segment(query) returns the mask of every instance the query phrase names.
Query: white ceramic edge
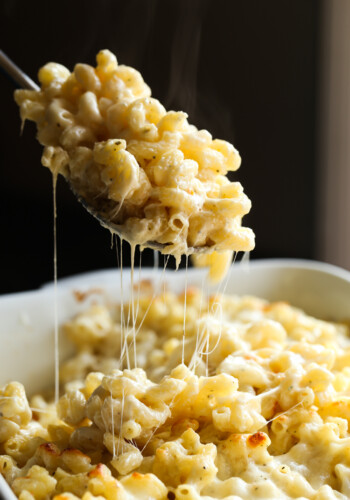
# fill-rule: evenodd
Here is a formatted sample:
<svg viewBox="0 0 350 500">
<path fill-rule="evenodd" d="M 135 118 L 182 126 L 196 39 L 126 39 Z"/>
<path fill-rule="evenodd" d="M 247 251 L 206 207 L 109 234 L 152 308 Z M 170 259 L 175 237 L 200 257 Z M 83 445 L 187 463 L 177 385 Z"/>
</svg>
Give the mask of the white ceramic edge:
<svg viewBox="0 0 350 500">
<path fill-rule="evenodd" d="M 315 271 L 318 276 L 323 275 L 327 278 L 339 278 L 346 286 L 346 294 L 350 305 L 350 272 L 333 265 L 321 262 L 295 259 L 266 259 L 262 260 L 256 260 L 249 263 L 237 263 L 230 269 L 230 277 L 234 276 L 236 270 L 241 272 L 243 269 L 245 275 L 254 274 L 255 270 L 270 270 L 273 276 L 272 270 L 288 272 L 292 269 L 299 271 L 304 269 L 306 278 L 308 272 Z M 58 287 L 58 295 L 62 297 L 67 296 L 67 289 L 71 290 L 78 287 L 83 289 L 87 286 L 89 288 L 97 283 L 101 286 L 105 285 L 109 287 L 119 283 L 113 281 L 119 274 L 119 269 L 108 269 L 106 270 L 90 272 L 59 280 Z M 22 299 L 26 301 L 42 297 L 52 296 L 54 292 L 52 282 L 37 290 L 0 296 L 0 300 L 3 305 L 10 305 L 14 302 Z M 12 491 L 4 481 L 0 474 L 0 494 L 7 500 L 14 500 L 14 496 Z M 141 277 L 158 275 L 162 276 L 163 270 L 159 268 L 155 274 L 154 268 L 143 268 Z M 190 269 L 187 276 L 204 276 L 205 270 Z M 177 272 L 177 283 L 186 272 L 184 269 Z M 164 276 L 171 276 L 173 272 L 167 270 Z M 125 277 L 130 275 L 130 270 L 125 269 Z M 135 272 L 135 280 L 138 280 L 138 272 Z"/>
<path fill-rule="evenodd" d="M 238 295 L 256 295 L 271 301 L 286 301 L 305 310 L 309 314 L 316 317 L 338 321 L 349 317 L 350 307 L 350 273 L 335 266 L 311 261 L 291 259 L 271 259 L 248 263 L 240 262 L 231 267 L 227 280 L 226 293 Z M 39 370 L 44 367 L 48 372 L 53 362 L 53 335 L 46 335 L 47 330 L 53 332 L 53 322 L 55 306 L 55 290 L 51 283 L 38 290 L 7 295 L 0 297 L 0 311 L 4 319 L 0 323 L 0 336 L 4 342 L 2 353 L 2 383 L 20 376 L 9 359 L 17 359 L 21 367 L 27 363 L 28 353 L 35 369 L 25 376 L 27 387 L 31 386 L 28 380 L 41 379 Z M 118 269 L 85 273 L 59 281 L 57 289 L 58 305 L 57 309 L 59 325 L 89 306 L 92 301 L 120 302 L 120 273 Z M 155 291 L 161 292 L 164 281 L 168 283 L 170 289 L 176 293 L 182 292 L 186 282 L 200 287 L 204 282 L 207 270 L 190 268 L 187 272 L 183 269 L 177 272 L 151 268 L 144 268 L 141 273 L 141 279 L 152 280 Z M 125 269 L 123 273 L 124 291 L 124 301 L 128 300 L 131 286 L 130 269 Z M 68 341 L 60 335 L 60 353 L 63 359 L 73 351 Z M 205 284 L 205 293 L 214 293 L 225 291 L 223 285 L 209 286 Z M 84 300 L 78 301 L 74 292 L 89 292 Z M 140 279 L 137 271 L 134 277 L 135 284 Z M 23 382 L 22 378 L 16 379 Z"/>
<path fill-rule="evenodd" d="M 350 282 L 350 271 L 346 270 L 335 265 L 319 261 L 303 259 L 292 259 L 286 258 L 284 259 L 262 259 L 252 260 L 248 263 L 239 261 L 232 264 L 230 272 L 234 273 L 236 269 L 241 266 L 245 266 L 247 271 L 266 267 L 275 268 L 289 268 L 310 269 L 324 272 L 343 279 Z M 86 284 L 86 279 L 93 282 L 101 280 L 102 282 L 111 281 L 111 276 L 119 276 L 120 268 L 110 268 L 101 270 L 86 272 L 59 279 L 58 283 L 59 287 L 72 286 L 77 286 L 81 284 Z M 145 267 L 142 272 L 155 272 L 159 273 L 164 272 L 162 268 Z M 180 269 L 177 271 L 166 269 L 164 273 L 169 274 L 174 273 L 186 274 L 186 269 Z M 205 272 L 203 269 L 189 268 L 190 273 L 197 272 L 201 274 Z M 50 288 L 54 285 L 50 282 L 42 285 L 39 290 Z M 135 280 L 138 280 L 138 271 L 136 268 L 135 273 Z M 125 273 L 129 273 L 130 268 L 124 268 Z"/>
<path fill-rule="evenodd" d="M 0 498 L 2 498 L 5 500 L 18 500 L 17 498 L 8 484 L 2 475 L 1 473 L 0 476 Z"/>
<path fill-rule="evenodd" d="M 248 263 L 239 261 L 231 265 L 230 273 L 234 273 L 236 269 L 245 266 L 246 271 L 262 268 L 295 268 L 320 271 L 340 278 L 350 283 L 350 271 L 344 269 L 335 265 L 319 261 L 303 259 L 292 259 L 286 258 L 284 259 L 260 259 L 252 260 Z M 112 277 L 116 276 L 120 277 L 120 268 L 108 268 L 103 270 L 90 271 L 58 279 L 58 288 L 65 287 L 72 287 L 91 284 L 101 281 L 101 284 L 112 282 Z M 15 296 L 21 297 L 54 287 L 53 282 L 48 282 L 33 290 L 12 293 L 0 295 L 0 300 Z M 160 273 L 164 272 L 162 268 L 142 267 L 142 274 L 147 274 L 156 272 Z M 181 275 L 186 273 L 186 269 L 180 269 L 177 271 L 166 269 L 164 274 L 169 275 L 176 272 Z M 203 274 L 206 270 L 195 268 L 189 268 L 189 272 Z M 123 270 L 127 276 L 130 271 L 128 267 Z M 135 271 L 135 282 L 138 278 L 138 268 Z"/>
</svg>

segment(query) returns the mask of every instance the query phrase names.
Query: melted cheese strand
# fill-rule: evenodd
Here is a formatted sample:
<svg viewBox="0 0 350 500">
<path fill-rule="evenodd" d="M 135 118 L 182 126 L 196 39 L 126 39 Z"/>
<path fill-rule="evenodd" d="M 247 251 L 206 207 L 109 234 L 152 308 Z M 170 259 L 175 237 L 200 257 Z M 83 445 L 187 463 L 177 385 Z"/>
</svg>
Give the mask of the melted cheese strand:
<svg viewBox="0 0 350 500">
<path fill-rule="evenodd" d="M 50 413 L 54 414 L 56 411 L 56 409 L 55 408 L 41 409 L 33 407 L 30 407 L 30 409 L 31 411 L 45 414 Z"/>
<path fill-rule="evenodd" d="M 123 276 L 123 240 L 124 239 L 120 238 L 121 252 L 120 278 L 121 286 L 121 344 L 122 344 L 120 356 L 120 366 L 122 366 L 124 355 L 126 356 L 128 369 L 130 369 L 130 364 L 128 348 L 127 341 L 127 328 L 125 323 L 124 306 L 124 299 Z"/>
<path fill-rule="evenodd" d="M 120 265 L 119 260 L 119 254 L 118 241 L 117 237 L 118 238 L 116 234 L 112 233 L 112 238 L 114 238 L 114 242 L 116 251 L 117 263 L 117 267 L 119 270 Z"/>
<path fill-rule="evenodd" d="M 158 292 L 157 293 L 157 288 L 154 288 L 153 296 L 152 297 L 147 307 L 143 317 L 140 323 L 136 332 L 136 338 L 140 330 L 149 311 L 150 307 L 151 307 Z M 164 262 L 164 267 L 162 271 L 161 278 L 161 280 L 164 279 L 165 271 L 168 263 L 169 257 L 168 255 L 168 257 Z"/>
<path fill-rule="evenodd" d="M 138 317 L 139 311 L 140 301 L 141 283 L 142 261 L 142 254 L 143 250 L 140 246 L 139 249 L 139 263 L 138 278 L 137 295 L 137 299 L 136 310 L 133 314 L 133 339 L 131 344 L 130 347 L 133 347 L 135 360 L 137 360 L 136 345 L 136 339 L 139 328 L 136 332 L 136 321 Z M 136 368 L 137 367 L 137 363 L 136 362 L 135 367 Z M 134 284 L 133 287 L 134 289 Z"/>
<path fill-rule="evenodd" d="M 184 299 L 183 328 L 182 350 L 182 364 L 184 364 L 185 354 L 185 346 L 186 326 L 186 316 L 187 296 L 187 281 L 188 261 L 188 257 L 186 254 L 185 259 L 186 264 L 185 273 L 185 284 Z"/>
<path fill-rule="evenodd" d="M 292 410 L 301 405 L 305 401 L 305 397 L 304 399 L 300 401 L 285 411 L 281 413 L 279 413 L 269 420 L 261 427 L 259 428 L 257 432 L 258 432 L 272 422 L 278 418 L 279 418 L 284 415 L 285 415 L 291 411 Z M 257 395 L 256 397 L 258 397 Z"/>
<path fill-rule="evenodd" d="M 222 280 L 218 283 L 215 295 L 224 295 L 226 290 L 227 285 L 230 280 L 231 273 L 237 257 L 237 252 L 233 252 L 233 259 L 229 270 L 226 274 L 225 279 Z M 222 292 L 221 290 L 222 287 Z"/>
<path fill-rule="evenodd" d="M 159 265 L 159 252 L 157 250 L 153 250 L 154 265 L 154 269 L 158 269 Z"/>
<path fill-rule="evenodd" d="M 130 285 L 131 291 L 131 305 L 132 327 L 132 336 L 134 360 L 134 367 L 137 368 L 136 337 L 135 325 L 136 321 L 135 314 L 134 289 L 134 275 L 135 253 L 136 244 L 131 244 L 130 246 L 131 250 L 131 272 L 130 277 L 131 281 Z M 129 326 L 129 321 L 128 323 L 128 328 Z"/>
<path fill-rule="evenodd" d="M 137 319 L 139 311 L 140 297 L 141 287 L 141 283 L 142 263 L 142 258 L 143 248 L 139 247 L 139 261 L 138 280 L 137 300 L 137 303 L 135 315 L 136 319 Z"/>
<path fill-rule="evenodd" d="M 220 315 L 220 319 L 221 321 L 219 326 L 220 326 L 218 338 L 213 348 L 209 351 L 209 333 L 207 328 L 206 330 L 207 334 L 206 337 L 206 341 L 203 343 L 207 343 L 207 350 L 205 351 L 199 350 L 198 352 L 203 355 L 207 356 L 207 362 L 208 360 L 208 356 L 214 352 L 219 344 L 221 339 L 222 331 L 222 322 L 223 318 L 222 307 L 220 303 L 216 302 L 215 301 L 213 305 L 217 305 L 221 313 Z"/>
<path fill-rule="evenodd" d="M 197 366 L 197 362 L 196 362 L 199 351 L 199 349 L 200 327 L 199 323 L 198 321 L 196 335 L 196 340 L 195 349 L 190 361 L 188 367 L 193 373 L 194 374 Z M 205 277 L 203 276 L 201 285 L 200 306 L 199 313 L 198 317 L 200 318 L 202 316 L 202 312 L 204 293 L 204 283 Z"/>
<path fill-rule="evenodd" d="M 57 174 L 52 174 L 53 190 L 53 234 L 53 247 L 54 281 L 54 361 L 55 383 L 55 403 L 58 404 L 59 394 L 59 338 L 58 315 L 58 296 L 57 269 L 57 207 L 56 194 L 57 178 Z"/>
</svg>

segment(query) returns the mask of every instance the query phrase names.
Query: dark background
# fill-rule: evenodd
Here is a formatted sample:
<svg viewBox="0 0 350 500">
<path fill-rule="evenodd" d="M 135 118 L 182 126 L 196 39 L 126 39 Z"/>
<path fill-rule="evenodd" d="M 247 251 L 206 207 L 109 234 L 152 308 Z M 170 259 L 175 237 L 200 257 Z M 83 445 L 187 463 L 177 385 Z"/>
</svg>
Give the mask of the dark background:
<svg viewBox="0 0 350 500">
<path fill-rule="evenodd" d="M 37 2 L 6 0 L 0 4 L 0 30 L 1 48 L 34 79 L 40 66 L 49 61 L 59 62 L 71 69 L 77 61 L 94 64 L 96 52 L 105 47 L 116 53 L 119 62 L 139 69 L 154 93 L 168 108 L 187 111 L 196 127 L 208 129 L 214 136 L 234 143 L 243 158 L 241 169 L 232 177 L 241 182 L 253 203 L 252 212 L 243 221 L 256 232 L 256 247 L 250 258 L 283 257 L 315 258 L 315 188 L 318 178 L 315 159 L 316 114 L 319 32 L 322 1 L 312 0 L 120 0 Z M 34 288 L 53 278 L 52 180 L 50 172 L 40 164 L 41 146 L 35 141 L 35 126 L 28 122 L 21 138 L 18 109 L 13 100 L 13 84 L 0 74 L 1 127 L 0 178 L 1 255 L 0 294 Z M 96 269 L 116 266 L 116 251 L 111 249 L 111 237 L 75 200 L 62 178 L 58 184 L 58 277 Z M 152 264 L 153 254 L 147 251 L 142 259 L 145 264 Z M 131 261 L 125 249 L 125 265 Z"/>
</svg>

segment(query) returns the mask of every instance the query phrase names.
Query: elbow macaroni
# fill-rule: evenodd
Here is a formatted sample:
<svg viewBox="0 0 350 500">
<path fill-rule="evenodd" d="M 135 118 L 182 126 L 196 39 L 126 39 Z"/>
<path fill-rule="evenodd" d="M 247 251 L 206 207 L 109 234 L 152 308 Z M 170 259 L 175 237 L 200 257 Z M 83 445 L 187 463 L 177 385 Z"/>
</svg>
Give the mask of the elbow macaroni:
<svg viewBox="0 0 350 500">
<path fill-rule="evenodd" d="M 240 298 L 222 295 L 206 298 L 193 288 L 187 289 L 186 322 L 186 340 L 182 348 L 184 295 L 176 296 L 169 292 L 153 297 L 150 287 L 145 286 L 139 298 L 136 316 L 136 361 L 131 338 L 121 323 L 122 312 L 119 305 L 95 305 L 64 325 L 66 333 L 76 346 L 77 354 L 61 367 L 62 396 L 56 407 L 37 394 L 28 402 L 22 384 L 12 382 L 0 390 L 0 471 L 20 500 L 46 499 L 65 500 L 124 500 L 152 498 L 161 500 L 216 499 L 284 499 L 337 500 L 349 498 L 350 444 L 349 426 L 350 418 L 350 374 L 347 361 L 350 355 L 349 327 L 316 320 L 285 303 L 270 303 L 251 297 Z M 92 74 L 86 85 L 96 85 Z"/>
<path fill-rule="evenodd" d="M 114 223 L 130 243 L 144 246 L 165 245 L 163 252 L 174 255 L 178 260 L 182 254 L 192 254 L 195 248 L 208 247 L 212 255 L 196 257 L 195 265 L 211 265 L 211 279 L 220 279 L 226 271 L 234 251 L 251 251 L 254 246 L 254 233 L 241 225 L 242 217 L 250 211 L 251 203 L 238 182 L 230 182 L 226 176 L 227 172 L 237 170 L 240 165 L 240 156 L 233 146 L 224 140 L 212 139 L 211 134 L 188 123 L 186 114 L 182 112 L 166 111 L 159 101 L 151 97 L 151 92 L 139 72 L 129 67 L 118 64 L 115 56 L 106 49 L 97 54 L 97 68 L 84 64 L 77 64 L 72 73 L 59 64 L 49 63 L 39 70 L 40 91 L 16 90 L 15 95 L 23 123 L 27 118 L 37 123 L 39 141 L 44 147 L 42 162 L 55 175 L 62 174 L 69 180 L 76 192 L 105 219 Z"/>
<path fill-rule="evenodd" d="M 155 297 L 147 286 L 144 294 L 139 295 L 133 332 L 123 322 L 131 306 L 96 305 L 65 324 L 66 334 L 76 346 L 76 355 L 61 367 L 62 396 L 56 406 L 37 394 L 29 402 L 22 385 L 13 381 L 0 390 L 0 471 L 20 500 L 124 500 L 263 499 L 338 500 L 350 497 L 350 397 L 350 345 L 348 327 L 316 320 L 285 303 L 270 303 L 251 297 L 238 298 L 221 295 L 205 298 L 196 289 L 188 288 L 185 299 L 167 292 Z M 210 252 L 193 255 L 196 266 L 209 266 L 212 280 L 225 276 L 234 251 L 250 251 L 255 244 L 252 230 L 242 227 L 242 217 L 249 212 L 251 204 L 239 182 L 230 182 L 225 174 L 240 168 L 240 156 L 233 146 L 188 123 L 186 113 L 165 110 L 135 69 L 117 64 L 115 56 L 105 49 L 97 55 L 97 67 L 77 63 L 72 73 L 59 64 L 50 63 L 39 70 L 40 91 L 18 90 L 15 95 L 23 122 L 28 118 L 37 124 L 39 141 L 44 147 L 42 162 L 56 176 L 61 173 L 98 213 L 118 226 L 131 244 L 148 245 L 165 244 L 164 254 L 192 254 L 195 248 L 209 247 Z"/>
</svg>

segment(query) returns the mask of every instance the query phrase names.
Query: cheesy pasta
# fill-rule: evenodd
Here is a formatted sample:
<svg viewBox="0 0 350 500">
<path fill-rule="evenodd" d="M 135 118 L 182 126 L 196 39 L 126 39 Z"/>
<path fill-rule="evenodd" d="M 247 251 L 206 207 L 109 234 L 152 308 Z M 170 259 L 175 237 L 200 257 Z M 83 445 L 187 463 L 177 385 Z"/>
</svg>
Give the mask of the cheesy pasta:
<svg viewBox="0 0 350 500">
<path fill-rule="evenodd" d="M 168 292 L 156 297 L 150 286 L 145 286 L 137 304 L 135 326 L 124 324 L 130 305 L 94 305 L 65 324 L 64 331 L 76 347 L 76 355 L 61 367 L 62 396 L 56 406 L 39 394 L 27 399 L 23 386 L 15 381 L 0 389 L 0 470 L 19 499 L 95 500 L 157 499 L 161 500 L 224 499 L 230 500 L 279 499 L 346 500 L 350 495 L 350 437 L 348 428 L 350 417 L 350 344 L 348 326 L 316 320 L 283 302 L 271 303 L 256 298 L 219 295 L 205 298 L 197 289 L 189 288 L 185 296 Z M 186 338 L 182 344 L 184 313 L 186 321 Z"/>
<path fill-rule="evenodd" d="M 196 265 L 212 265 L 211 278 L 221 278 L 232 259 L 232 251 L 250 251 L 254 246 L 254 233 L 241 225 L 242 217 L 249 212 L 251 204 L 239 182 L 230 182 L 226 174 L 239 168 L 241 160 L 235 148 L 228 142 L 212 138 L 211 134 L 188 123 L 186 113 L 165 110 L 159 101 L 151 97 L 151 92 L 139 72 L 132 68 L 118 64 L 115 56 L 106 49 L 97 54 L 97 68 L 84 64 L 77 64 L 72 73 L 61 64 L 49 63 L 39 70 L 40 91 L 16 90 L 15 96 L 23 122 L 28 119 L 36 123 L 38 131 L 37 138 L 44 147 L 42 163 L 50 169 L 55 177 L 60 174 L 66 177 L 75 191 L 104 219 L 113 223 L 131 244 L 154 247 L 163 245 L 163 253 L 175 255 L 178 261 L 182 254 L 192 254 L 195 249 L 205 249 L 214 254 L 209 257 L 205 255 L 196 259 Z"/>
</svg>

